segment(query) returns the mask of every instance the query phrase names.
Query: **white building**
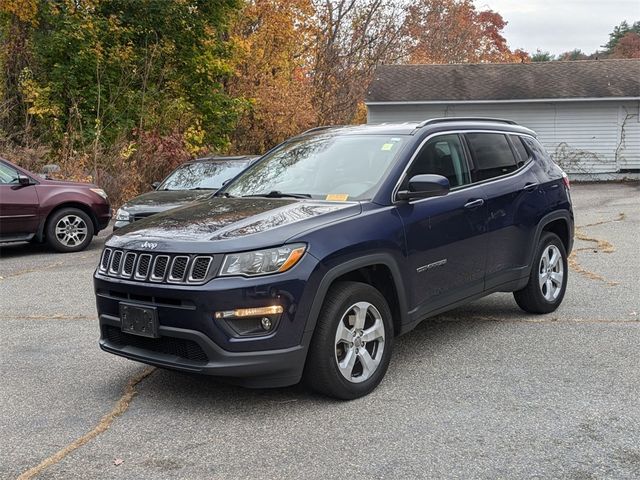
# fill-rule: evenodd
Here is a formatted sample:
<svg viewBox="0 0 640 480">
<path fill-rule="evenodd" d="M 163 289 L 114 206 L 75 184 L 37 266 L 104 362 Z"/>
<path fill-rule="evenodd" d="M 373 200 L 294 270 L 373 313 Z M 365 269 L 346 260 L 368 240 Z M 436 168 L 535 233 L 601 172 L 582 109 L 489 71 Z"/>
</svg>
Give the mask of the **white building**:
<svg viewBox="0 0 640 480">
<path fill-rule="evenodd" d="M 450 116 L 495 117 L 513 120 L 536 131 L 539 139 L 553 157 L 574 179 L 593 180 L 640 178 L 640 59 L 504 64 L 396 65 L 380 66 L 369 89 L 366 102 L 369 123 L 403 122 Z"/>
</svg>

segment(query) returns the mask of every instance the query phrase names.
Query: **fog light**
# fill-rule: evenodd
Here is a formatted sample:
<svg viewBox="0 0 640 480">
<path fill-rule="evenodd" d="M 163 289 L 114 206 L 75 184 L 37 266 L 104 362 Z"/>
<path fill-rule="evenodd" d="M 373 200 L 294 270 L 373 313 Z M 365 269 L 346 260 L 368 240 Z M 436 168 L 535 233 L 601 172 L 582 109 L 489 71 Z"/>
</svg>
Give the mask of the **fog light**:
<svg viewBox="0 0 640 480">
<path fill-rule="evenodd" d="M 273 306 L 253 308 L 243 308 L 232 310 L 215 312 L 215 319 L 235 318 L 258 317 L 269 315 L 278 315 L 283 313 L 283 307 L 279 305 L 273 305 Z"/>
<path fill-rule="evenodd" d="M 272 321 L 267 317 L 263 317 L 261 320 L 261 324 L 262 328 L 266 331 L 268 331 L 271 329 L 272 325 Z"/>
</svg>

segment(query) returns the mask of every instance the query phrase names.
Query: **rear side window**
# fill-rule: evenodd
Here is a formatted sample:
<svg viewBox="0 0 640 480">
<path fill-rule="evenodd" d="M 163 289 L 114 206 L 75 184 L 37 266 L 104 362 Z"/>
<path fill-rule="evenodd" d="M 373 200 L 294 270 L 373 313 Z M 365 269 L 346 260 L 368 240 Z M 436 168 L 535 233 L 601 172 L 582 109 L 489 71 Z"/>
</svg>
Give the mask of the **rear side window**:
<svg viewBox="0 0 640 480">
<path fill-rule="evenodd" d="M 519 157 L 518 162 L 519 167 L 526 164 L 530 156 L 520 136 L 514 135 L 510 136 L 513 145 Z"/>
<path fill-rule="evenodd" d="M 471 153 L 474 163 L 474 181 L 480 181 L 496 177 L 510 173 L 517 169 L 517 163 L 512 150 L 505 135 L 501 134 L 485 133 L 470 133 L 466 135 Z"/>
</svg>

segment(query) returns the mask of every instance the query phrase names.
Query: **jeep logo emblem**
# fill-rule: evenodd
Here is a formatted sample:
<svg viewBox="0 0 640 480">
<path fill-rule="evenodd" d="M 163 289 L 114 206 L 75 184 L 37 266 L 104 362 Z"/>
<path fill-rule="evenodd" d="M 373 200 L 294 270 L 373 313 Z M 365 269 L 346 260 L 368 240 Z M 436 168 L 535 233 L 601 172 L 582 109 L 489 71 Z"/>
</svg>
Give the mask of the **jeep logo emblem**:
<svg viewBox="0 0 640 480">
<path fill-rule="evenodd" d="M 147 249 L 155 249 L 158 245 L 157 243 L 153 243 L 146 241 L 140 245 L 140 248 Z"/>
</svg>

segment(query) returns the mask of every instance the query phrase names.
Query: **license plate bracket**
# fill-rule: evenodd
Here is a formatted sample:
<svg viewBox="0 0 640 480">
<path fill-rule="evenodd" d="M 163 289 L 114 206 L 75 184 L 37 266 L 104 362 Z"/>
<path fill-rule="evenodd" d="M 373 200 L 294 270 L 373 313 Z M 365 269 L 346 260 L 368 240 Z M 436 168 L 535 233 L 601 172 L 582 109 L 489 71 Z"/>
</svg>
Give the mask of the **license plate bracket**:
<svg viewBox="0 0 640 480">
<path fill-rule="evenodd" d="M 158 317 L 156 307 L 150 307 L 124 303 L 120 303 L 119 306 L 120 311 L 121 327 L 122 332 L 150 338 L 159 338 Z"/>
</svg>

